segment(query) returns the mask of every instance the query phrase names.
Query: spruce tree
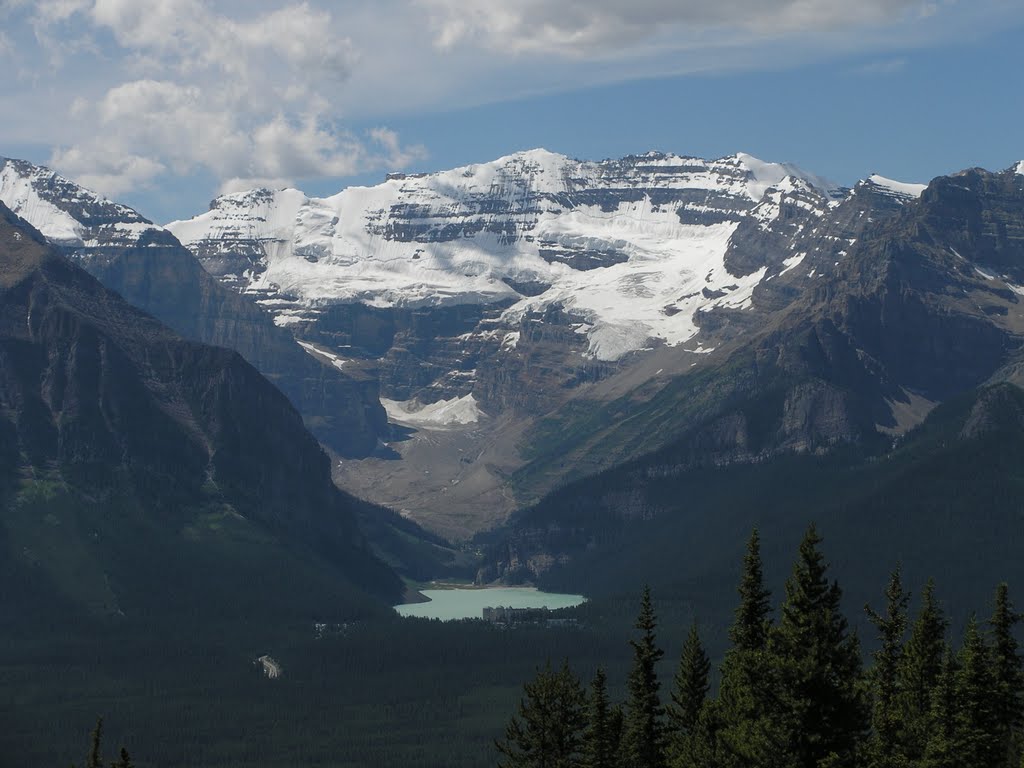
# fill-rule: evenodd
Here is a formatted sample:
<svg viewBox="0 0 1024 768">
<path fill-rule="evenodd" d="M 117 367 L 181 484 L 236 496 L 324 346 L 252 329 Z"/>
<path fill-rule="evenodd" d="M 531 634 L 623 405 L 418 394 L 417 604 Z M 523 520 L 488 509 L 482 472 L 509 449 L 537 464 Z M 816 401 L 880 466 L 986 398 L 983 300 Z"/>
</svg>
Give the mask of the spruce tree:
<svg viewBox="0 0 1024 768">
<path fill-rule="evenodd" d="M 880 615 L 866 605 L 865 610 L 878 631 L 880 646 L 873 655 L 874 665 L 871 674 L 871 687 L 873 702 L 871 718 L 872 732 L 868 758 L 868 764 L 874 768 L 899 768 L 908 764 L 908 759 L 904 752 L 901 734 L 903 722 L 899 705 L 900 686 L 899 673 L 903 650 L 903 638 L 907 624 L 906 609 L 909 597 L 903 590 L 900 569 L 898 565 L 891 574 L 885 593 L 887 603 L 885 615 Z"/>
<path fill-rule="evenodd" d="M 764 585 L 759 532 L 755 527 L 749 539 L 743 562 L 743 572 L 738 590 L 740 601 L 735 613 L 735 618 L 729 634 L 733 649 L 739 651 L 760 651 L 766 648 L 770 624 L 770 592 Z"/>
<path fill-rule="evenodd" d="M 921 605 L 915 618 L 901 659 L 899 673 L 899 716 L 902 723 L 904 753 L 912 763 L 916 763 L 923 758 L 931 729 L 930 723 L 934 691 L 943 669 L 944 658 L 947 652 L 946 635 L 947 623 L 935 598 L 935 587 L 933 579 L 929 579 L 922 592 Z"/>
<path fill-rule="evenodd" d="M 622 704 L 616 704 L 610 709 L 609 722 L 610 741 L 615 747 L 615 761 L 614 765 L 621 766 L 625 764 L 625 717 Z"/>
<path fill-rule="evenodd" d="M 706 703 L 710 688 L 710 662 L 701 642 L 695 621 L 683 645 L 679 667 L 676 673 L 670 704 L 667 711 L 669 728 L 668 741 L 669 754 L 673 761 L 687 752 L 694 736 L 700 714 Z"/>
<path fill-rule="evenodd" d="M 599 667 L 592 682 L 587 711 L 587 721 L 584 733 L 581 765 L 585 768 L 615 768 L 618 764 L 619 735 L 616 731 L 614 708 L 610 704 L 607 692 L 607 679 L 603 668 Z M 621 731 L 621 718 L 617 728 Z"/>
<path fill-rule="evenodd" d="M 756 764 L 769 766 L 773 755 L 778 754 L 772 735 L 772 724 L 767 716 L 775 698 L 775 686 L 772 666 L 769 662 L 768 641 L 771 630 L 770 592 L 764 585 L 759 533 L 755 528 L 750 537 L 743 563 L 743 571 L 738 589 L 740 600 L 730 632 L 732 646 L 726 653 L 721 672 L 722 676 L 719 698 L 703 717 L 702 740 L 714 735 L 715 744 L 705 746 L 705 761 L 713 759 L 719 764 L 742 766 Z"/>
<path fill-rule="evenodd" d="M 1005 764 L 1005 754 L 998 720 L 997 705 L 998 701 L 992 665 L 992 656 L 977 625 L 976 619 L 972 616 L 965 631 L 963 643 L 958 659 L 956 682 L 955 748 L 957 756 L 965 766 L 985 766 L 989 768 Z"/>
<path fill-rule="evenodd" d="M 505 739 L 495 743 L 501 756 L 500 768 L 573 768 L 579 764 L 584 718 L 585 693 L 578 679 L 573 675 L 566 661 L 558 672 L 552 670 L 549 662 L 544 669 L 538 671 L 536 678 L 524 685 L 524 696 L 518 707 L 518 716 L 513 716 L 506 728 Z"/>
<path fill-rule="evenodd" d="M 642 632 L 639 639 L 630 641 L 634 651 L 634 662 L 628 678 L 628 696 L 624 722 L 624 762 L 627 768 L 665 768 L 665 757 L 663 710 L 659 696 L 660 684 L 657 677 L 656 665 L 664 653 L 657 645 L 655 633 L 657 623 L 651 600 L 650 588 L 646 585 L 643 590 L 640 610 L 634 627 Z"/>
<path fill-rule="evenodd" d="M 823 765 L 836 766 L 852 765 L 860 742 L 866 729 L 867 713 L 862 691 L 860 649 L 856 637 L 849 634 L 846 620 L 840 611 L 841 591 L 837 583 L 828 581 L 826 561 L 820 550 L 821 538 L 812 524 L 799 547 L 799 556 L 786 586 L 786 597 L 779 626 L 771 638 L 772 660 L 778 674 L 779 702 L 777 710 L 770 715 L 774 720 L 782 762 L 797 768 L 818 768 Z"/>
<path fill-rule="evenodd" d="M 103 720 L 101 716 L 97 721 L 96 725 L 91 735 L 91 748 L 86 763 L 86 768 L 103 768 L 102 763 L 101 748 L 103 725 Z"/>
<path fill-rule="evenodd" d="M 957 731 L 956 721 L 958 710 L 956 678 L 957 672 L 956 662 L 951 649 L 946 646 L 940 668 L 931 690 L 930 705 L 927 718 L 926 738 L 921 761 L 917 764 L 924 768 L 961 768 L 958 758 L 956 741 Z"/>
<path fill-rule="evenodd" d="M 994 611 L 989 623 L 992 642 L 992 653 L 996 717 L 1006 759 L 1006 765 L 1017 766 L 1020 760 L 1019 730 L 1024 716 L 1024 698 L 1024 673 L 1013 628 L 1022 618 L 1015 611 L 1009 598 L 1008 585 L 1003 583 L 997 587 Z"/>
</svg>

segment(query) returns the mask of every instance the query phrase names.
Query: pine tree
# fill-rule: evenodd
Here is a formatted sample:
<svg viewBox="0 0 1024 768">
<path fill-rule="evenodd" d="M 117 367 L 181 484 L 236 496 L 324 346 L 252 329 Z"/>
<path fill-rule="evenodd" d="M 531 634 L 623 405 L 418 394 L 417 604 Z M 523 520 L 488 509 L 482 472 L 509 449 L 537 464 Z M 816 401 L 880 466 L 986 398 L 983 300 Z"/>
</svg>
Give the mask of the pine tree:
<svg viewBox="0 0 1024 768">
<path fill-rule="evenodd" d="M 123 746 L 120 751 L 119 761 L 113 765 L 113 768 L 135 768 L 126 749 Z"/>
<path fill-rule="evenodd" d="M 958 757 L 964 766 L 984 766 L 988 768 L 1005 764 L 1005 754 L 998 720 L 997 703 L 991 653 L 972 615 L 965 632 L 963 643 L 958 659 L 956 686 L 955 748 Z"/>
<path fill-rule="evenodd" d="M 655 668 L 664 653 L 657 646 L 655 632 L 657 622 L 651 601 L 650 588 L 645 586 L 642 594 L 640 611 L 634 627 L 642 632 L 639 639 L 630 641 L 634 651 L 634 662 L 628 678 L 628 697 L 624 723 L 624 761 L 627 768 L 664 768 L 665 762 L 663 711 L 659 696 L 660 685 Z"/>
<path fill-rule="evenodd" d="M 921 605 L 913 623 L 900 663 L 899 676 L 899 716 L 902 723 L 904 752 L 912 763 L 916 763 L 923 758 L 931 729 L 930 722 L 934 691 L 943 669 L 943 663 L 947 648 L 945 636 L 947 623 L 934 597 L 935 584 L 930 578 L 922 592 Z"/>
<path fill-rule="evenodd" d="M 994 612 L 989 622 L 991 635 L 996 716 L 1007 765 L 1016 766 L 1020 760 L 1019 730 L 1024 716 L 1024 673 L 1013 628 L 1022 618 L 1014 610 L 1008 594 L 1008 585 L 1004 583 L 999 585 L 996 592 Z"/>
<path fill-rule="evenodd" d="M 615 723 L 615 710 L 609 702 L 607 691 L 607 679 L 603 668 L 599 667 L 592 683 L 587 712 L 587 722 L 584 734 L 581 765 L 585 768 L 614 768 L 618 765 L 619 735 L 616 730 L 621 731 L 621 710 L 619 714 L 618 730 Z"/>
<path fill-rule="evenodd" d="M 705 705 L 710 689 L 710 662 L 701 642 L 696 622 L 691 627 L 682 649 L 680 664 L 676 674 L 671 698 L 672 702 L 667 711 L 669 728 L 669 754 L 673 759 L 686 753 L 693 739 L 700 714 Z"/>
<path fill-rule="evenodd" d="M 897 768 L 908 765 L 901 737 L 902 718 L 898 703 L 900 692 L 899 670 L 901 665 L 903 649 L 903 637 L 907 624 L 906 609 L 909 597 L 903 590 L 900 569 L 898 565 L 892 573 L 885 592 L 887 603 L 885 615 L 879 615 L 868 606 L 864 607 L 871 621 L 878 628 L 880 647 L 873 655 L 875 663 L 871 675 L 871 687 L 873 695 L 871 722 L 873 730 L 869 751 L 869 765 L 875 768 Z"/>
<path fill-rule="evenodd" d="M 755 528 L 750 537 L 743 563 L 743 571 L 738 589 L 740 600 L 730 632 L 732 647 L 727 651 L 722 667 L 722 679 L 719 698 L 714 708 L 706 714 L 701 732 L 705 740 L 712 733 L 717 743 L 705 748 L 705 761 L 712 759 L 708 753 L 719 763 L 741 766 L 756 764 L 769 766 L 772 755 L 779 754 L 771 735 L 772 726 L 766 715 L 774 700 L 775 685 L 768 654 L 768 641 L 771 630 L 770 592 L 764 585 L 759 533 Z"/>
<path fill-rule="evenodd" d="M 622 704 L 617 704 L 612 707 L 609 717 L 609 725 L 610 741 L 615 747 L 615 757 L 614 766 L 620 766 L 625 763 L 625 716 Z"/>
<path fill-rule="evenodd" d="M 91 735 L 91 746 L 89 755 L 86 764 L 86 768 L 102 768 L 101 745 L 102 739 L 103 721 L 102 717 L 97 719 L 96 725 Z"/>
<path fill-rule="evenodd" d="M 549 663 L 537 673 L 535 680 L 524 685 L 524 697 L 520 702 L 517 716 L 513 716 L 506 729 L 504 741 L 496 742 L 496 747 L 504 759 L 498 764 L 502 768 L 573 768 L 579 764 L 584 718 L 585 692 L 566 661 L 558 672 L 553 671 Z"/>
<path fill-rule="evenodd" d="M 821 538 L 812 524 L 800 545 L 798 559 L 786 584 L 786 596 L 780 624 L 771 639 L 772 660 L 778 674 L 779 700 L 777 711 L 768 715 L 773 719 L 783 763 L 799 768 L 818 768 L 823 765 L 844 766 L 852 764 L 866 727 L 867 713 L 860 682 L 861 666 L 859 642 L 848 633 L 846 620 L 840 611 L 841 591 L 837 583 L 827 580 L 827 564 L 820 550 Z"/>
<path fill-rule="evenodd" d="M 923 768 L 961 768 L 958 758 L 956 741 L 957 729 L 956 720 L 958 709 L 956 682 L 957 669 L 955 659 L 950 648 L 945 647 L 939 671 L 931 688 L 931 696 L 927 719 L 926 738 L 921 760 L 918 764 Z"/>
<path fill-rule="evenodd" d="M 759 533 L 756 527 L 749 538 L 743 564 L 743 573 L 738 591 L 740 596 L 740 602 L 735 613 L 735 619 L 729 633 L 733 649 L 739 651 L 760 651 L 766 649 L 770 624 L 770 592 L 764 585 Z"/>
</svg>

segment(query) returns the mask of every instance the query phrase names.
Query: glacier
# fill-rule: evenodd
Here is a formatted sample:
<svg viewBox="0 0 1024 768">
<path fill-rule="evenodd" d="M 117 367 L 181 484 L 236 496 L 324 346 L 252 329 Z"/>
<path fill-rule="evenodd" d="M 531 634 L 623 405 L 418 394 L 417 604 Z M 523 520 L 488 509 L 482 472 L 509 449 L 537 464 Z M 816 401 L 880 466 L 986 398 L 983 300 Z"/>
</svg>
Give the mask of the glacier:
<svg viewBox="0 0 1024 768">
<path fill-rule="evenodd" d="M 782 197 L 811 190 L 825 202 L 837 193 L 835 185 L 787 164 L 768 163 L 743 153 L 712 161 L 655 152 L 616 160 L 587 163 L 539 149 L 434 174 L 393 174 L 376 187 L 348 187 L 333 197 L 311 198 L 296 189 L 256 190 L 217 198 L 206 213 L 166 226 L 219 277 L 254 295 L 286 326 L 314 320 L 318 311 L 331 304 L 359 302 L 377 308 L 486 304 L 503 306 L 502 324 L 510 329 L 525 316 L 556 305 L 575 316 L 587 338 L 587 355 L 611 362 L 654 343 L 681 345 L 697 334 L 699 314 L 717 307 L 744 308 L 767 269 L 740 276 L 730 273 L 724 262 L 730 238 L 743 217 L 766 201 L 758 213 L 767 220 L 777 216 Z"/>
</svg>

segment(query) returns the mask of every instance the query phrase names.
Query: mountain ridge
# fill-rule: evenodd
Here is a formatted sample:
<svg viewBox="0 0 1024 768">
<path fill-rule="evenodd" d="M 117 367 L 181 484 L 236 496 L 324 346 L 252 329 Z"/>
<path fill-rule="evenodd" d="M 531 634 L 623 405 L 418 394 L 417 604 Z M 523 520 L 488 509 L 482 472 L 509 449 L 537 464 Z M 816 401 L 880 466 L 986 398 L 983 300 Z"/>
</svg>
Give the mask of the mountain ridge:
<svg viewBox="0 0 1024 768">
<path fill-rule="evenodd" d="M 392 424 L 385 454 L 335 465 L 335 478 L 342 486 L 456 537 L 468 536 L 568 480 L 613 466 L 689 435 L 694 456 L 707 451 L 719 461 L 755 461 L 776 450 L 825 451 L 839 444 L 888 439 L 916 425 L 935 403 L 1013 363 L 1020 327 L 1013 209 L 1016 174 L 972 171 L 914 186 L 875 174 L 843 190 L 784 164 L 765 163 L 742 153 L 710 161 L 657 152 L 589 163 L 537 150 L 434 174 L 392 174 L 378 186 L 351 188 L 329 198 L 310 198 L 297 190 L 258 190 L 217 198 L 208 214 L 171 225 L 209 271 L 248 300 L 265 308 L 317 359 L 342 371 L 364 369 L 376 378 Z M 932 327 L 938 335 L 929 347 L 910 343 Z"/>
<path fill-rule="evenodd" d="M 263 310 L 214 281 L 172 235 L 128 207 L 103 198 L 45 168 L 25 162 L 0 158 L 0 200 L 35 224 L 52 243 L 111 288 L 189 338 L 235 349 L 284 390 L 322 441 L 341 456 L 365 455 L 376 449 L 379 438 L 385 434 L 386 416 L 378 401 L 373 377 L 357 369 L 342 370 L 304 352 L 285 329 L 278 328 Z"/>
<path fill-rule="evenodd" d="M 323 601 L 338 600 L 338 612 L 373 610 L 377 599 L 396 599 L 402 589 L 395 574 L 372 555 L 358 527 L 354 500 L 342 495 L 331 483 L 329 461 L 286 398 L 235 352 L 187 341 L 118 296 L 51 248 L 39 234 L 0 203 L 0 454 L 1 528 L 15 556 L 11 563 L 49 605 L 55 591 L 100 616 L 130 615 L 142 619 L 149 598 L 165 596 L 168 610 L 208 610 L 214 615 L 244 617 L 254 604 L 282 617 L 312 616 L 311 610 L 332 611 Z M 282 585 L 228 607 L 240 574 L 263 581 L 271 574 L 281 575 Z M 204 584 L 187 568 L 202 563 Z"/>
</svg>

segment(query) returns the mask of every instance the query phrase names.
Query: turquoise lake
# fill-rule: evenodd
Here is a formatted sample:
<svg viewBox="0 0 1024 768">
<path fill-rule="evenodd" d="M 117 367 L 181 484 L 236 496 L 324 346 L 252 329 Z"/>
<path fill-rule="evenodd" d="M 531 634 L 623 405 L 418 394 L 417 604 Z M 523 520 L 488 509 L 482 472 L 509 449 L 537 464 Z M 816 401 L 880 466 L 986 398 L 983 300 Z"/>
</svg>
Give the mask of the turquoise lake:
<svg viewBox="0 0 1024 768">
<path fill-rule="evenodd" d="M 431 600 L 427 602 L 394 606 L 399 615 L 448 620 L 482 617 L 483 607 L 539 608 L 544 607 L 551 609 L 573 607 L 586 601 L 582 595 L 576 595 L 542 592 L 534 588 L 516 587 L 498 587 L 479 589 L 455 589 L 421 590 L 422 594 Z"/>
</svg>

